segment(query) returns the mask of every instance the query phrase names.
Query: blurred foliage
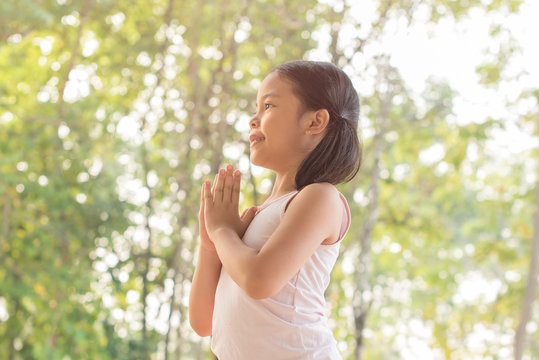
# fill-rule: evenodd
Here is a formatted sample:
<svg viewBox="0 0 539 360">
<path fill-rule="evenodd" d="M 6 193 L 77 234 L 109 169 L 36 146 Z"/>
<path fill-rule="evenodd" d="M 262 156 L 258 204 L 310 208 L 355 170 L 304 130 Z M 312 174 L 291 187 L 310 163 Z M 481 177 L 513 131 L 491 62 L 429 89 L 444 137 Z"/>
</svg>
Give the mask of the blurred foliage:
<svg viewBox="0 0 539 360">
<path fill-rule="evenodd" d="M 383 40 L 389 20 L 405 19 L 411 26 L 416 20 L 417 2 L 380 0 L 372 24 L 357 24 L 350 13 L 353 3 L 269 0 L 256 2 L 201 0 L 197 1 L 69 0 L 41 2 L 27 0 L 0 3 L 0 330 L 0 359 L 211 359 L 207 339 L 199 339 L 189 327 L 186 306 L 197 245 L 197 220 L 200 184 L 226 162 L 237 164 L 244 174 L 243 207 L 261 203 L 271 187 L 271 174 L 249 164 L 247 130 L 258 83 L 273 66 L 291 59 L 308 58 L 318 46 L 314 33 L 329 35 L 327 55 L 356 81 L 373 84 L 370 93 L 362 96 L 361 135 L 365 145 L 364 165 L 359 176 L 339 188 L 349 200 L 354 218 L 327 294 L 332 329 L 345 359 L 357 358 L 357 296 L 370 303 L 365 327 L 361 329 L 361 352 L 366 359 L 418 358 L 419 353 L 442 359 L 509 358 L 530 257 L 537 149 L 510 160 L 487 151 L 494 133 L 504 128 L 506 119 L 483 119 L 463 125 L 456 120 L 452 105 L 459 94 L 440 80 L 430 78 L 423 94 L 412 94 L 386 55 L 363 50 Z M 430 0 L 421 5 L 429 10 L 429 21 L 466 16 L 472 7 L 489 11 L 517 11 L 521 1 L 456 1 Z M 509 35 L 497 54 L 488 54 L 477 70 L 483 84 L 495 87 L 511 76 L 504 71 L 518 49 Z M 518 126 L 538 138 L 538 89 L 524 89 L 512 107 L 523 101 L 535 104 L 518 119 Z M 539 356 L 539 310 L 536 306 L 527 354 L 532 358 Z M 366 268 L 357 261 L 372 210 L 376 217 L 370 233 Z M 499 27 L 492 30 L 493 38 L 509 31 Z M 343 35 L 352 28 L 359 36 Z M 367 36 L 360 26 L 371 28 Z"/>
</svg>

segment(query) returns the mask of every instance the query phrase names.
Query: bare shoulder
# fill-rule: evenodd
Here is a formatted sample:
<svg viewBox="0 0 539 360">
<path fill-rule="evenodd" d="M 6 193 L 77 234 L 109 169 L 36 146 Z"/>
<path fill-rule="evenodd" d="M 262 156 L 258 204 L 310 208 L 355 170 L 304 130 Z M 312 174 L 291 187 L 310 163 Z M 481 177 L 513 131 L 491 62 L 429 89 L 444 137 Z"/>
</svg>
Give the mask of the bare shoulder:
<svg viewBox="0 0 539 360">
<path fill-rule="evenodd" d="M 322 223 L 326 223 L 328 226 L 335 222 L 339 222 L 342 213 L 340 210 L 341 206 L 340 194 L 336 187 L 329 183 L 313 183 L 303 188 L 292 200 L 289 204 L 284 216 L 288 213 L 296 215 L 306 215 L 308 214 L 317 218 Z"/>
<path fill-rule="evenodd" d="M 308 185 L 301 190 L 296 197 L 299 201 L 311 203 L 315 204 L 320 203 L 324 204 L 327 206 L 331 206 L 332 202 L 333 203 L 339 204 L 339 192 L 336 187 L 332 184 L 324 182 L 325 183 L 315 183 Z"/>
</svg>

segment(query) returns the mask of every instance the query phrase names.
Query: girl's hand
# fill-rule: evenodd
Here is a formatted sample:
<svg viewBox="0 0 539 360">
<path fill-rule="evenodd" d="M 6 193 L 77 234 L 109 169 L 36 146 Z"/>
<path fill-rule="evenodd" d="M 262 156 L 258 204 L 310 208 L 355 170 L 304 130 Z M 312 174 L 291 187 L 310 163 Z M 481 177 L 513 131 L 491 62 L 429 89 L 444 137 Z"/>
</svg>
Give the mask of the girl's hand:
<svg viewBox="0 0 539 360">
<path fill-rule="evenodd" d="M 204 182 L 204 218 L 207 232 L 211 238 L 219 228 L 229 228 L 236 232 L 237 236 L 242 238 L 246 230 L 256 213 L 256 207 L 252 207 L 248 209 L 240 216 L 238 212 L 239 197 L 240 191 L 241 175 L 238 170 L 234 171 L 233 166 L 229 164 L 226 169 L 220 169 L 214 182 L 213 191 L 210 190 L 210 181 Z"/>
<path fill-rule="evenodd" d="M 205 212 L 204 207 L 205 191 L 205 187 L 203 184 L 201 191 L 201 201 L 200 208 L 198 216 L 199 222 L 199 231 L 201 246 L 206 249 L 216 251 L 214 244 L 211 240 L 206 227 L 204 213 Z"/>
</svg>

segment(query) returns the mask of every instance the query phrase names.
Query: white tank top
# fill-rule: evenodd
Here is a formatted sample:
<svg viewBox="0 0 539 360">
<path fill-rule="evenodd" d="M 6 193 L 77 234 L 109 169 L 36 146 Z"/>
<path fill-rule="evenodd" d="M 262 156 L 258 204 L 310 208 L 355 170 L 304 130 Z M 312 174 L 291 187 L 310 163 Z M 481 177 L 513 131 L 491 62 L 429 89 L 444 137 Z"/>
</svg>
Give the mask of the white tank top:
<svg viewBox="0 0 539 360">
<path fill-rule="evenodd" d="M 259 360 L 304 359 L 329 360 L 342 359 L 336 347 L 336 342 L 327 323 L 325 298 L 324 293 L 330 281 L 330 274 L 338 257 L 340 243 L 350 225 L 350 211 L 345 198 L 340 194 L 343 204 L 343 219 L 339 241 L 330 245 L 321 245 L 291 279 L 275 294 L 268 298 L 256 300 L 248 296 L 231 278 L 223 267 L 216 290 L 212 329 L 212 350 L 219 360 Z M 297 192 L 293 192 L 262 205 L 247 230 L 243 238 L 244 243 L 250 247 L 260 249 L 278 227 L 287 204 Z"/>
</svg>

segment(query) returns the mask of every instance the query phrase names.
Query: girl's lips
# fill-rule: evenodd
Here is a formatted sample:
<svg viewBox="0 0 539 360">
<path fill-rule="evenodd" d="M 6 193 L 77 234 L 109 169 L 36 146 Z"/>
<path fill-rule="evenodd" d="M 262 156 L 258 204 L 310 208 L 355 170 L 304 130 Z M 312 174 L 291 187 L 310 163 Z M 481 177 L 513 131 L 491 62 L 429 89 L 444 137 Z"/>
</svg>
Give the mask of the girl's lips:
<svg viewBox="0 0 539 360">
<path fill-rule="evenodd" d="M 260 142 L 266 139 L 262 136 L 256 135 L 251 135 L 249 138 L 251 147 Z"/>
</svg>

